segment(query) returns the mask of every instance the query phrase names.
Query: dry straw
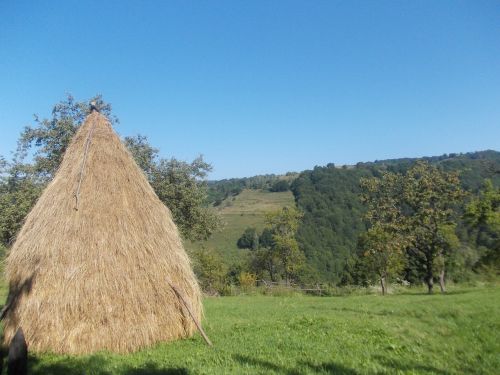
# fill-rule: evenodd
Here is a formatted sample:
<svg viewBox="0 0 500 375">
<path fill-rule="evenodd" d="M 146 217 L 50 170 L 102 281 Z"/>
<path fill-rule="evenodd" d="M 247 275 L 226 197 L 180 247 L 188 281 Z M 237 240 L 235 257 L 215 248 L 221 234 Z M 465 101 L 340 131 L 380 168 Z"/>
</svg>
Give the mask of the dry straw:
<svg viewBox="0 0 500 375">
<path fill-rule="evenodd" d="M 155 194 L 145 177 L 104 116 L 94 111 L 78 131 L 68 149 L 57 173 L 28 216 L 8 256 L 6 272 L 10 289 L 4 321 L 4 343 L 9 343 L 19 326 L 23 328 L 30 351 L 81 354 L 104 350 L 119 352 L 130 352 L 157 342 L 173 340 L 192 335 L 196 329 L 183 303 L 168 282 L 175 285 L 191 308 L 194 318 L 199 320 L 201 316 L 201 293 L 170 212 Z M 78 210 L 75 209 L 75 194 L 78 189 Z"/>
</svg>

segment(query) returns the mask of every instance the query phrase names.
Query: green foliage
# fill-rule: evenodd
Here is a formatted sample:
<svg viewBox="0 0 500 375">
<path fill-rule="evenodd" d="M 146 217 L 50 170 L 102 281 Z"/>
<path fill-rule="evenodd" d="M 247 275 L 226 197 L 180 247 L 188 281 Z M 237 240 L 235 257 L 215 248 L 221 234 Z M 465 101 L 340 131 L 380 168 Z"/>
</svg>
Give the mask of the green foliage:
<svg viewBox="0 0 500 375">
<path fill-rule="evenodd" d="M 298 243 L 295 237 L 301 218 L 302 220 L 303 214 L 295 208 L 284 207 L 282 210 L 271 212 L 266 216 L 266 223 L 272 234 L 273 245 L 269 250 L 280 261 L 282 268 L 283 276 L 287 284 L 296 277 L 305 260 L 304 254 L 299 248 Z"/>
<path fill-rule="evenodd" d="M 453 249 L 451 241 L 458 242 L 452 235 L 450 228 L 454 228 L 453 223 L 456 205 L 463 200 L 465 194 L 461 187 L 457 172 L 445 172 L 425 162 L 417 162 L 407 173 L 403 181 L 403 191 L 401 211 L 406 208 L 410 211 L 406 216 L 406 231 L 411 242 L 409 246 L 409 255 L 418 259 L 425 269 L 425 277 L 430 293 L 432 291 L 437 259 L 441 258 L 439 269 L 444 273 L 445 259 Z"/>
<path fill-rule="evenodd" d="M 479 196 L 472 200 L 466 209 L 465 216 L 472 232 L 472 237 L 475 238 L 475 245 L 483 249 L 483 253 L 479 264 L 495 267 L 500 273 L 500 188 L 495 188 L 491 180 L 486 180 L 483 188 Z"/>
<path fill-rule="evenodd" d="M 272 186 L 268 189 L 272 192 L 283 192 L 289 190 L 290 186 L 289 182 L 287 180 L 281 179 L 272 184 Z"/>
<path fill-rule="evenodd" d="M 272 230 L 268 227 L 264 228 L 260 236 L 259 237 L 259 245 L 261 248 L 265 248 L 269 249 L 273 247 L 274 243 Z"/>
<path fill-rule="evenodd" d="M 364 252 L 361 262 L 367 266 L 368 270 L 373 272 L 377 275 L 381 285 L 382 290 L 382 294 L 386 294 L 387 283 L 391 278 L 399 275 L 404 268 L 405 262 L 404 251 L 406 244 L 405 237 L 389 229 L 389 227 L 381 224 L 375 224 L 365 233 L 360 236 L 360 245 Z"/>
<path fill-rule="evenodd" d="M 407 248 L 407 255 L 411 260 L 410 264 L 418 264 L 425 270 L 424 276 L 431 293 L 436 270 L 444 275 L 446 259 L 460 244 L 455 232 L 455 225 L 453 221 L 454 207 L 465 197 L 456 172 L 445 172 L 423 161 L 419 161 L 404 174 L 386 172 L 379 178 L 362 179 L 361 184 L 364 190 L 363 200 L 367 205 L 366 217 L 372 226 L 364 237 L 365 246 L 368 250 L 364 255 L 371 255 L 371 261 L 382 281 L 386 278 L 388 272 L 401 262 L 396 255 L 402 255 L 403 249 Z"/>
<path fill-rule="evenodd" d="M 255 274 L 243 271 L 244 272 L 241 272 L 238 279 L 240 287 L 245 291 L 247 292 L 253 288 L 256 284 L 257 279 Z"/>
<path fill-rule="evenodd" d="M 211 249 L 203 248 L 197 251 L 193 254 L 194 258 L 194 271 L 202 288 L 206 293 L 213 294 L 219 294 L 224 289 L 226 282 L 227 268 L 218 254 Z"/>
<path fill-rule="evenodd" d="M 244 232 L 237 242 L 237 247 L 241 249 L 245 249 L 256 250 L 259 248 L 259 236 L 255 228 L 246 228 Z"/>
<path fill-rule="evenodd" d="M 270 248 L 261 248 L 253 253 L 251 258 L 250 258 L 248 267 L 251 272 L 257 275 L 259 279 L 270 280 L 276 282 L 280 276 L 280 260 L 277 254 L 272 247 Z"/>
<path fill-rule="evenodd" d="M 207 197 L 207 193 L 205 181 L 206 174 L 211 170 L 211 166 L 205 162 L 201 156 L 190 163 L 180 161 L 174 158 L 167 160 L 162 158 L 152 169 L 150 180 L 151 185 L 162 202 L 164 202 L 171 211 L 175 221 L 184 238 L 192 240 L 206 240 L 216 231 L 221 227 L 221 222 L 220 218 L 213 209 L 205 205 Z"/>
<path fill-rule="evenodd" d="M 366 230 L 366 226 L 362 219 L 366 209 L 360 199 L 361 190 L 359 186 L 360 177 L 369 177 L 373 175 L 371 171 L 366 169 L 342 169 L 323 167 L 316 167 L 311 171 L 303 171 L 292 184 L 292 189 L 298 208 L 304 212 L 304 217 L 298 229 L 297 237 L 300 247 L 304 252 L 308 263 L 312 268 L 317 270 L 316 281 L 339 282 L 343 274 L 345 264 L 348 258 L 356 253 L 358 235 Z"/>
<path fill-rule="evenodd" d="M 353 168 L 316 167 L 312 170 L 302 172 L 292 184 L 291 188 L 298 206 L 305 214 L 298 231 L 297 237 L 300 247 L 305 253 L 308 265 L 317 271 L 316 280 L 335 283 L 353 280 L 362 283 L 364 279 L 354 265 L 358 256 L 358 237 L 368 229 L 363 219 L 368 207 L 363 206 L 360 182 L 360 178 L 382 177 L 385 172 L 404 174 L 416 163 L 417 159 L 396 159 L 365 163 L 359 163 Z M 485 178 L 491 178 L 493 186 L 500 187 L 500 175 L 496 171 L 500 170 L 500 153 L 492 150 L 472 153 L 443 155 L 438 157 L 422 158 L 432 165 L 437 165 L 442 172 L 460 172 L 460 182 L 463 189 L 475 194 L 481 186 Z M 481 230 L 482 239 L 477 244 L 477 230 L 468 228 L 459 218 L 455 218 L 457 234 L 462 244 L 454 262 L 453 271 L 455 275 L 463 274 L 467 269 L 459 270 L 460 265 L 467 267 L 477 257 L 475 253 L 480 252 L 487 253 L 491 247 L 490 236 Z M 418 262 L 409 261 L 405 273 L 406 279 L 412 282 L 419 282 L 424 266 Z M 380 215 L 391 211 L 380 210 Z M 346 274 L 348 268 L 353 274 Z"/>
<path fill-rule="evenodd" d="M 0 242 L 1 246 L 8 246 L 19 230 L 25 217 L 40 195 L 44 185 L 34 181 L 32 177 L 28 175 L 17 175 L 15 168 L 5 170 L 0 173 Z"/>
<path fill-rule="evenodd" d="M 128 136 L 124 138 L 124 143 L 127 148 L 131 153 L 139 167 L 142 169 L 150 180 L 153 176 L 153 172 L 155 171 L 158 157 L 159 151 L 158 149 L 151 146 L 146 136 L 136 135 L 137 136 L 130 137 Z"/>
<path fill-rule="evenodd" d="M 174 158 L 166 159 L 158 157 L 159 150 L 151 146 L 145 136 L 138 135 L 134 137 L 125 137 L 124 142 L 138 164 L 145 173 L 151 185 L 160 199 L 171 211 L 175 222 L 184 238 L 192 241 L 208 239 L 212 234 L 221 228 L 221 219 L 214 210 L 207 206 L 208 196 L 206 177 L 208 172 L 212 171 L 212 166 L 204 161 L 201 155 L 190 163 L 178 160 Z"/>
</svg>

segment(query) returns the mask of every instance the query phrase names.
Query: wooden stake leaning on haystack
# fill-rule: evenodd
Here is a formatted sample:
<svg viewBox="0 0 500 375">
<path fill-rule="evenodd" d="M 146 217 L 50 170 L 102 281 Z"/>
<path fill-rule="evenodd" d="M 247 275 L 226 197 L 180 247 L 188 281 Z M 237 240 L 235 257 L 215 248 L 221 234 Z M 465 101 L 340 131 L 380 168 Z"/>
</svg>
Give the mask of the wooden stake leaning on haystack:
<svg viewBox="0 0 500 375">
<path fill-rule="evenodd" d="M 132 157 L 112 128 L 108 120 L 94 109 L 79 129 L 68 147 L 58 171 L 28 216 L 7 258 L 6 273 L 9 284 L 8 302 L 2 312 L 4 320 L 4 342 L 8 344 L 21 325 L 30 351 L 75 354 L 85 354 L 103 350 L 118 352 L 130 352 L 163 341 L 169 341 L 191 336 L 198 328 L 205 340 L 209 343 L 199 323 L 202 315 L 201 292 L 169 210 L 158 198 Z M 171 287 L 165 288 L 165 279 Z"/>
</svg>

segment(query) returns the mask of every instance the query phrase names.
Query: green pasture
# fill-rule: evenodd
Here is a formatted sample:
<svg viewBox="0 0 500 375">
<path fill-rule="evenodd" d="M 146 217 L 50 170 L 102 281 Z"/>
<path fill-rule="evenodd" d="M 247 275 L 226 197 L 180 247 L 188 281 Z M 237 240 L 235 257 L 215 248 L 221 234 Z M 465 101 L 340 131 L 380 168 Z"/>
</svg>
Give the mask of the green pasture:
<svg viewBox="0 0 500 375">
<path fill-rule="evenodd" d="M 205 326 L 207 333 L 214 343 L 214 348 L 207 347 L 198 334 L 194 338 L 167 344 L 163 344 L 128 355 L 102 353 L 90 356 L 75 357 L 48 355 L 30 356 L 30 368 L 32 374 L 153 374 L 278 374 L 287 375 L 310 374 L 435 374 L 440 375 L 463 374 L 498 374 L 500 367 L 500 289 L 496 287 L 475 288 L 455 288 L 445 295 L 426 295 L 423 289 L 401 294 L 384 296 L 367 295 L 336 297 L 290 296 L 275 297 L 262 295 L 214 298 L 205 299 Z"/>
<path fill-rule="evenodd" d="M 238 249 L 236 245 L 237 241 L 247 227 L 254 227 L 261 231 L 264 227 L 265 214 L 271 211 L 278 210 L 285 206 L 295 206 L 293 195 L 290 191 L 284 192 L 273 192 L 258 190 L 251 190 L 247 189 L 242 191 L 238 196 L 228 198 L 222 202 L 221 206 L 217 208 L 221 216 L 224 223 L 224 227 L 220 232 L 216 233 L 206 242 L 190 243 L 186 243 L 187 251 L 196 249 L 202 246 L 215 249 L 228 264 L 237 263 L 247 251 Z"/>
</svg>

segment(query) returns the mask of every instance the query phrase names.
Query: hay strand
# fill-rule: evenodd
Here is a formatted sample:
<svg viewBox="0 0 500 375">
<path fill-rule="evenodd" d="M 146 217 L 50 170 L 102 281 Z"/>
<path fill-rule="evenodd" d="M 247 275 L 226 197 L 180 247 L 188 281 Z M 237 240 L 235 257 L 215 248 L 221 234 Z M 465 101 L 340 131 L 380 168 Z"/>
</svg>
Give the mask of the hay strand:
<svg viewBox="0 0 500 375">
<path fill-rule="evenodd" d="M 94 130 L 96 122 L 96 120 L 94 119 L 90 130 L 85 143 L 85 148 L 81 165 L 78 182 L 77 188 L 74 194 L 75 200 L 75 210 L 78 210 L 79 197 L 84 173 L 84 171 L 87 159 L 88 153 L 88 149 L 89 149 L 92 137 L 92 134 Z"/>
</svg>

